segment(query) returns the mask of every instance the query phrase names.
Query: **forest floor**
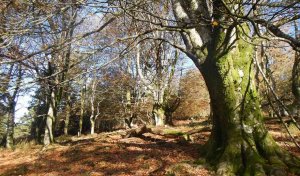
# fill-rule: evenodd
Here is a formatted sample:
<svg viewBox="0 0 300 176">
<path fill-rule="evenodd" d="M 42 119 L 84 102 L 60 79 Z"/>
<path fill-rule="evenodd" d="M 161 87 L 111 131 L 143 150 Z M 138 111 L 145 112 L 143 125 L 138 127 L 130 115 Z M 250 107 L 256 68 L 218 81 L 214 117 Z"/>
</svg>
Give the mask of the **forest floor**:
<svg viewBox="0 0 300 176">
<path fill-rule="evenodd" d="M 103 133 L 92 135 L 84 135 L 80 137 L 64 137 L 60 138 L 58 143 L 46 148 L 46 149 L 39 145 L 30 145 L 30 143 L 21 145 L 13 151 L 10 150 L 0 149 L 0 175 L 40 175 L 55 176 L 62 175 L 105 176 L 109 175 L 128 176 L 135 175 L 139 176 L 154 175 L 205 176 L 214 175 L 204 164 L 203 160 L 199 159 L 199 146 L 203 145 L 208 139 L 210 133 L 205 121 L 200 121 L 196 123 L 190 123 L 184 122 L 177 122 L 176 127 L 156 127 L 151 129 L 154 133 L 146 133 L 141 137 L 123 138 L 126 133 L 125 129 L 108 133 Z M 285 134 L 281 132 L 283 128 L 274 121 L 270 120 L 267 125 L 271 133 L 279 144 L 296 155 L 300 156 L 300 152 L 290 141 Z M 183 134 L 187 132 L 196 129 L 205 129 L 198 133 L 191 135 L 191 141 L 186 141 Z"/>
</svg>

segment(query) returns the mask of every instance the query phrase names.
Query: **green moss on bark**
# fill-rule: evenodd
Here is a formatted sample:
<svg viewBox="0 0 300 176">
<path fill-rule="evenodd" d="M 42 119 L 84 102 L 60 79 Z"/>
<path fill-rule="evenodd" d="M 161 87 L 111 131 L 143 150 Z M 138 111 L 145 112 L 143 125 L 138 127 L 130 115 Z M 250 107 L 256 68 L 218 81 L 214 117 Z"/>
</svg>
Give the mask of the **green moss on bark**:
<svg viewBox="0 0 300 176">
<path fill-rule="evenodd" d="M 300 164 L 290 169 L 292 159 L 286 159 L 289 154 L 280 148 L 268 133 L 263 123 L 263 117 L 261 113 L 259 96 L 255 88 L 252 57 L 254 47 L 242 40 L 238 40 L 234 49 L 218 58 L 209 58 L 217 55 L 215 50 L 210 54 L 203 65 L 202 73 L 206 82 L 210 95 L 212 105 L 213 117 L 213 125 L 211 137 L 206 145 L 205 153 L 207 161 L 216 166 L 217 171 L 217 175 L 265 175 L 272 174 L 277 175 L 290 170 L 294 172 L 300 170 Z M 216 48 L 220 48 L 220 44 L 216 43 Z M 292 157 L 298 163 L 299 159 Z"/>
</svg>

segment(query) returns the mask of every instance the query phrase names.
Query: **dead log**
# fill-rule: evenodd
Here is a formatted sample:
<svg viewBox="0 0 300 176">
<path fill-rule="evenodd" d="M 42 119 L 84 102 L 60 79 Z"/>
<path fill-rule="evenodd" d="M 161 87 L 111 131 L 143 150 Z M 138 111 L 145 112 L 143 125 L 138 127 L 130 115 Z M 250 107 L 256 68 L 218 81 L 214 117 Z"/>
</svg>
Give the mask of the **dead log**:
<svg viewBox="0 0 300 176">
<path fill-rule="evenodd" d="M 188 135 L 192 135 L 197 133 L 206 132 L 204 131 L 209 131 L 212 129 L 209 127 L 203 127 L 205 128 L 198 129 L 194 129 L 189 131 L 184 134 Z"/>
<path fill-rule="evenodd" d="M 127 131 L 125 136 L 123 137 L 125 138 L 136 137 L 140 137 L 145 133 L 152 133 L 152 132 L 151 128 L 147 128 L 146 125 L 143 125 L 143 126 L 136 129 L 134 129 Z"/>
</svg>

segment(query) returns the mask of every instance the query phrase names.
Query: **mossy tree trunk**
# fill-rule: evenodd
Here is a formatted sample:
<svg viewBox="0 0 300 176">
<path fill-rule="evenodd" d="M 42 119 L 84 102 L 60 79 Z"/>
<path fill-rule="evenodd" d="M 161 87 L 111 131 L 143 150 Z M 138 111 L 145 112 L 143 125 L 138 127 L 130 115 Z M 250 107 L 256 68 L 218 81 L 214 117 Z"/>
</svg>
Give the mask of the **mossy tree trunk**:
<svg viewBox="0 0 300 176">
<path fill-rule="evenodd" d="M 175 15 L 178 20 L 178 25 L 195 24 L 199 23 L 198 27 L 184 29 L 182 36 L 187 49 L 186 54 L 191 58 L 202 74 L 205 80 L 210 95 L 212 114 L 212 129 L 210 138 L 202 151 L 209 163 L 216 167 L 217 175 L 285 175 L 287 170 L 300 174 L 300 162 L 298 158 L 294 157 L 279 147 L 265 128 L 259 100 L 259 96 L 256 90 L 253 68 L 253 47 L 248 43 L 244 41 L 245 37 L 244 33 L 249 31 L 248 25 L 240 24 L 239 26 L 234 23 L 224 28 L 218 23 L 223 20 L 230 23 L 230 19 L 218 13 L 224 10 L 223 5 L 220 1 L 213 1 L 210 5 L 215 7 L 212 9 L 219 9 L 214 12 L 203 1 L 193 1 L 173 0 L 173 7 Z M 210 19 L 213 15 L 212 23 L 205 23 L 204 18 Z M 200 15 L 202 18 L 195 18 Z"/>
<path fill-rule="evenodd" d="M 155 123 L 156 126 L 162 126 L 166 125 L 166 119 L 164 105 L 161 103 L 155 103 L 153 106 L 153 111 L 152 109 L 153 116 Z"/>
<path fill-rule="evenodd" d="M 175 111 L 178 107 L 181 99 L 177 98 L 174 100 L 169 96 L 168 95 L 167 91 L 169 91 L 168 89 L 164 90 L 167 92 L 163 93 L 163 97 L 161 97 L 161 101 L 160 102 L 158 101 L 154 103 L 152 112 L 154 121 L 156 126 L 173 125 L 173 118 L 172 116 Z"/>
<path fill-rule="evenodd" d="M 169 102 L 166 102 L 162 103 L 155 103 L 153 106 L 153 111 L 152 109 L 153 116 L 155 123 L 156 126 L 173 125 L 173 114 L 176 109 L 171 109 L 169 106 Z"/>
<path fill-rule="evenodd" d="M 290 167 L 296 166 L 300 162 L 295 160 L 281 149 L 275 142 L 266 129 L 264 125 L 259 102 L 259 96 L 256 91 L 254 80 L 254 75 L 252 69 L 252 55 L 253 51 L 251 45 L 242 42 L 238 42 L 237 47 L 223 57 L 217 58 L 213 57 L 206 60 L 201 70 L 210 94 L 213 117 L 212 116 L 213 126 L 211 136 L 209 142 L 205 145 L 207 146 L 206 157 L 209 162 L 217 165 L 217 175 L 232 175 L 236 174 L 255 175 L 275 174 L 279 175 L 283 174 Z"/>
</svg>

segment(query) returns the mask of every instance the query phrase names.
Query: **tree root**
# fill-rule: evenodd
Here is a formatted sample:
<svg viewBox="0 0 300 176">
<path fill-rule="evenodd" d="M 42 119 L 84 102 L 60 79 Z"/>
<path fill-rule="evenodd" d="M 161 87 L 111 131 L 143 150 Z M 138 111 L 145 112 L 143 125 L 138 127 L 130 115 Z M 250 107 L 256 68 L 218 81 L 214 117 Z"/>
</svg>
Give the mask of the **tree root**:
<svg viewBox="0 0 300 176">
<path fill-rule="evenodd" d="M 215 142 L 211 141 L 206 148 L 209 151 L 206 151 L 206 159 L 211 165 L 215 166 L 216 171 L 216 175 L 221 176 L 241 175 L 248 176 L 266 176 L 264 175 L 283 176 L 289 173 L 300 175 L 300 159 L 292 155 L 288 152 L 278 146 L 274 140 L 269 136 L 265 136 L 265 139 L 257 143 L 252 146 L 250 141 L 242 140 L 235 140 L 235 142 L 231 142 L 227 146 L 223 148 L 214 146 Z"/>
</svg>

